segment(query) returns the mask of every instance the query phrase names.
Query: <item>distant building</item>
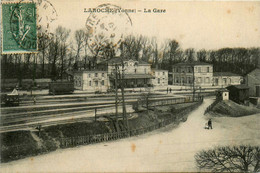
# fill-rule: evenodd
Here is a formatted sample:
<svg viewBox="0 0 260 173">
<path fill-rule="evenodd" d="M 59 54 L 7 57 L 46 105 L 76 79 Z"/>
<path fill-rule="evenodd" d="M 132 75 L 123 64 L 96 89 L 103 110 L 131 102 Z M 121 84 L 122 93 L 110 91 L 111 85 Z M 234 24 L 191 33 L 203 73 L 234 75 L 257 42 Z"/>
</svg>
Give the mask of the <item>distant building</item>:
<svg viewBox="0 0 260 173">
<path fill-rule="evenodd" d="M 229 72 L 214 72 L 213 75 L 213 85 L 216 86 L 221 86 L 225 87 L 231 85 L 237 85 L 241 84 L 241 82 L 243 78 L 243 77 L 237 74 L 236 74 Z"/>
<path fill-rule="evenodd" d="M 246 85 L 231 85 L 226 88 L 229 90 L 229 99 L 235 102 L 240 104 L 241 103 L 245 103 L 245 101 L 249 99 L 249 87 Z"/>
<path fill-rule="evenodd" d="M 152 69 L 153 74 L 152 72 L 153 77 L 152 82 L 153 86 L 168 86 L 168 70 L 162 70 L 156 69 Z"/>
<path fill-rule="evenodd" d="M 213 76 L 213 65 L 208 63 L 200 62 L 196 62 L 190 62 L 178 63 L 174 65 L 173 66 L 173 85 L 189 86 L 193 85 L 193 78 L 195 86 L 212 86 Z"/>
<path fill-rule="evenodd" d="M 260 68 L 256 68 L 256 69 L 252 71 L 246 75 L 245 80 L 246 83 L 249 88 L 249 96 L 252 97 L 260 97 Z"/>
<path fill-rule="evenodd" d="M 109 85 L 107 71 L 103 71 L 95 70 L 89 71 L 85 70 L 87 71 L 78 71 L 74 72 L 74 87 L 75 89 L 93 91 L 101 91 L 106 92 L 109 87 Z"/>
<path fill-rule="evenodd" d="M 122 75 L 122 62 L 124 67 L 123 71 L 125 72 L 123 77 L 125 82 L 125 88 L 147 87 L 158 86 L 168 86 L 168 70 L 151 70 L 151 64 L 147 63 L 143 61 L 131 60 L 123 60 L 123 61 L 119 58 L 114 58 L 107 61 L 102 62 L 97 65 L 97 69 L 91 70 L 82 70 L 74 72 L 74 83 L 75 89 L 93 91 L 105 91 L 108 89 L 115 87 L 116 71 L 117 66 L 118 77 L 117 75 L 118 83 L 121 79 Z"/>
<path fill-rule="evenodd" d="M 126 82 L 126 88 L 144 87 L 151 86 L 152 84 L 152 77 L 153 79 L 151 68 L 151 64 L 147 63 L 148 62 L 134 60 L 130 59 L 131 60 L 123 60 L 124 68 L 124 78 Z M 118 72 L 122 72 L 122 62 L 120 58 L 113 58 L 108 61 L 100 63 L 100 65 L 103 65 L 103 69 L 107 69 L 110 83 L 112 88 L 114 86 L 116 67 L 117 64 L 118 68 Z"/>
</svg>

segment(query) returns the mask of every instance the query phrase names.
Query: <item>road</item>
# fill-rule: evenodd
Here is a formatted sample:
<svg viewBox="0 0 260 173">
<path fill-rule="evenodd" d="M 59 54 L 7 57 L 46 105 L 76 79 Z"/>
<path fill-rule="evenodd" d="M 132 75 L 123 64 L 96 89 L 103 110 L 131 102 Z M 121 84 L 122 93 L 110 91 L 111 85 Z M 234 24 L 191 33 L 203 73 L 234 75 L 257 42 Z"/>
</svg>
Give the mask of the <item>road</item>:
<svg viewBox="0 0 260 173">
<path fill-rule="evenodd" d="M 198 171 L 195 165 L 194 155 L 199 151 L 203 149 L 208 149 L 215 146 L 226 145 L 247 144 L 260 145 L 260 127 L 258 126 L 260 121 L 260 114 L 237 118 L 223 117 L 212 118 L 213 124 L 213 130 L 207 130 L 203 128 L 205 123 L 209 118 L 203 115 L 205 108 L 214 101 L 210 99 L 205 99 L 204 103 L 195 110 L 190 113 L 187 121 L 176 127 L 172 125 L 162 129 L 157 130 L 147 134 L 120 140 L 97 144 L 67 149 L 61 149 L 51 153 L 31 158 L 24 159 L 7 163 L 1 165 L 1 172 L 36 172 L 40 171 L 49 172 L 104 172 L 147 171 L 161 172 L 170 171 L 184 172 L 191 171 Z"/>
</svg>

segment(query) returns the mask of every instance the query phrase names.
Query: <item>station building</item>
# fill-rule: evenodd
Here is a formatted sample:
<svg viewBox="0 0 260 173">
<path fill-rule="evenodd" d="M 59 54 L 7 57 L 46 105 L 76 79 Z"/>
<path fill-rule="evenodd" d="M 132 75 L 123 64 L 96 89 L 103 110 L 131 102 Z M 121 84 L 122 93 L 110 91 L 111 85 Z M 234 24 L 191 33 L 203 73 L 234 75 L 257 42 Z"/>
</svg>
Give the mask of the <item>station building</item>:
<svg viewBox="0 0 260 173">
<path fill-rule="evenodd" d="M 109 87 L 109 85 L 107 71 L 91 70 L 92 71 L 86 70 L 83 70 L 79 71 L 75 71 L 74 74 L 74 88 L 80 90 L 96 91 L 100 91 L 105 92 Z"/>
<path fill-rule="evenodd" d="M 118 67 L 118 72 L 122 72 L 122 70 L 124 71 L 124 75 L 125 85 L 126 88 L 145 87 L 153 85 L 152 84 L 152 77 L 153 79 L 151 68 L 151 64 L 148 63 L 143 61 L 131 60 L 133 59 L 127 60 L 123 60 L 123 61 L 119 58 L 113 58 L 113 59 L 100 63 L 102 64 L 106 63 L 107 71 L 109 76 L 109 80 L 113 89 L 115 78 L 116 67 Z M 122 69 L 122 62 L 124 66 L 124 69 Z"/>
<path fill-rule="evenodd" d="M 98 63 L 97 69 L 93 70 L 82 70 L 74 72 L 74 84 L 75 88 L 81 90 L 96 91 L 100 91 L 104 92 L 110 89 L 115 87 L 116 71 L 118 72 L 117 77 L 119 81 L 122 77 L 122 70 L 125 72 L 123 77 L 125 82 L 125 88 L 147 87 L 160 86 L 168 86 L 168 70 L 163 70 L 151 69 L 151 64 L 143 61 L 131 60 L 133 59 L 126 60 L 122 60 L 119 58 L 114 58 L 109 60 Z"/>
<path fill-rule="evenodd" d="M 168 86 L 168 72 L 167 70 L 153 69 L 152 70 L 152 76 L 153 74 L 152 85 L 155 86 Z"/>
<path fill-rule="evenodd" d="M 172 70 L 173 77 L 173 85 L 185 86 L 189 86 L 193 85 L 193 81 L 196 86 L 212 86 L 213 76 L 213 65 L 208 63 L 195 61 L 196 62 L 188 62 L 178 63 L 174 65 L 173 66 L 173 72 Z"/>
<path fill-rule="evenodd" d="M 230 85 L 240 85 L 242 80 L 243 80 L 243 77 L 237 74 L 236 74 L 229 72 L 214 72 L 213 75 L 213 86 L 219 86 L 226 87 Z"/>
</svg>

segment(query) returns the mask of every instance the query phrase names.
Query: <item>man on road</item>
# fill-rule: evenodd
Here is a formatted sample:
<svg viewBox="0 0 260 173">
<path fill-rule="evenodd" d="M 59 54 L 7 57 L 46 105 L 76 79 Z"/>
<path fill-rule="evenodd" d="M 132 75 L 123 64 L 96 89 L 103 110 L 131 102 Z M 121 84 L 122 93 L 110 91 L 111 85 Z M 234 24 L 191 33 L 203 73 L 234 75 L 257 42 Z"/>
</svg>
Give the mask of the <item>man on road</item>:
<svg viewBox="0 0 260 173">
<path fill-rule="evenodd" d="M 209 130 L 210 128 L 213 129 L 212 124 L 211 118 L 210 120 L 209 118 L 208 125 Z"/>
</svg>

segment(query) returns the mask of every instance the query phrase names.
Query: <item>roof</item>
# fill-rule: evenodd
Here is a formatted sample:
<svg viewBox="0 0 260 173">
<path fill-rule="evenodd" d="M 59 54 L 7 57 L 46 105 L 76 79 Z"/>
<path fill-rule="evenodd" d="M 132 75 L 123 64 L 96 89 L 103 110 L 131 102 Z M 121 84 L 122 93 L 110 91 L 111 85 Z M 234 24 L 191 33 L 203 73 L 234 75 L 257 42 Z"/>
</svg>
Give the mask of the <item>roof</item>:
<svg viewBox="0 0 260 173">
<path fill-rule="evenodd" d="M 219 92 L 228 92 L 229 90 L 225 88 L 221 88 L 215 91 Z"/>
<path fill-rule="evenodd" d="M 230 72 L 213 72 L 213 76 L 240 76 L 240 75 Z"/>
<path fill-rule="evenodd" d="M 151 69 L 154 71 L 164 71 L 164 72 L 169 70 L 157 69 Z"/>
<path fill-rule="evenodd" d="M 95 70 L 85 70 L 75 71 L 72 73 L 82 73 L 86 72 L 87 73 L 99 73 L 97 72 L 107 73 L 107 71 L 104 71 L 96 69 L 97 70 L 93 69 Z"/>
<path fill-rule="evenodd" d="M 208 63 L 198 61 L 194 61 L 192 62 L 183 62 L 172 65 L 175 66 L 188 66 L 203 65 L 213 65 Z"/>
<path fill-rule="evenodd" d="M 153 76 L 149 74 L 125 74 L 124 77 L 124 79 L 142 79 L 149 78 L 153 78 Z M 112 75 L 111 77 L 113 77 Z"/>
<path fill-rule="evenodd" d="M 232 88 L 233 87 L 239 89 L 249 89 L 249 87 L 247 85 L 243 84 L 241 85 L 233 85 L 226 87 L 228 88 Z"/>
<path fill-rule="evenodd" d="M 259 74 L 260 72 L 260 68 L 256 68 L 254 69 L 248 73 L 246 74 L 248 75 L 254 73 L 255 74 Z"/>
<path fill-rule="evenodd" d="M 100 62 L 99 64 L 108 64 L 106 63 L 111 64 L 116 64 L 117 62 L 117 64 L 121 63 L 121 58 L 120 57 L 116 57 L 114 58 Z M 140 64 L 145 65 L 150 65 L 150 63 L 140 60 L 138 60 L 139 65 Z M 127 59 L 123 59 L 123 62 L 128 61 L 132 61 L 130 60 L 134 61 L 138 61 L 137 60 Z"/>
</svg>

